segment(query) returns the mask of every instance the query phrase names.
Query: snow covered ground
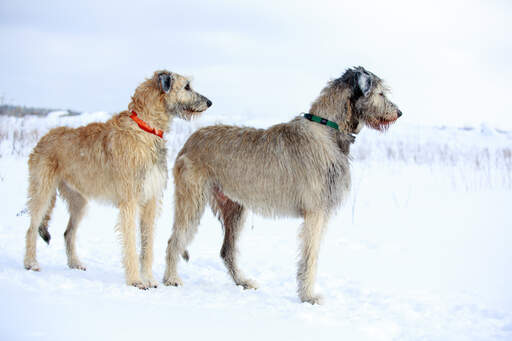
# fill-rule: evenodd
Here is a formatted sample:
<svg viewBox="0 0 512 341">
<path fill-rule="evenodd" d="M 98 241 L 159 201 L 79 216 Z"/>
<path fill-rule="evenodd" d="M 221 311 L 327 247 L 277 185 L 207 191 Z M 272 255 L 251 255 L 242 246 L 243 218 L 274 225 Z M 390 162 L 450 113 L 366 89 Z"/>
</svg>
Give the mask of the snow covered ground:
<svg viewBox="0 0 512 341">
<path fill-rule="evenodd" d="M 219 256 L 222 237 L 221 226 L 207 210 L 190 250 L 191 260 L 178 267 L 185 286 L 178 288 L 161 286 L 157 289 L 142 291 L 125 285 L 120 259 L 120 246 L 114 228 L 118 212 L 112 207 L 92 203 L 78 233 L 78 253 L 87 267 L 87 272 L 67 269 L 63 235 L 68 216 L 63 203 L 58 200 L 50 225 L 52 240 L 49 247 L 38 240 L 38 259 L 43 271 L 36 273 L 23 270 L 24 237 L 29 221 L 28 215 L 17 215 L 25 206 L 27 182 L 27 156 L 39 137 L 52 127 L 59 125 L 75 126 L 109 118 L 107 113 L 94 113 L 71 116 L 56 111 L 45 118 L 0 117 L 0 202 L 2 209 L 0 228 L 0 340 L 64 340 L 172 338 L 277 339 L 410 340 L 512 340 L 512 213 L 512 134 L 485 126 L 460 128 L 404 126 L 399 122 L 384 135 L 363 129 L 353 149 L 353 187 L 350 195 L 336 217 L 332 219 L 321 249 L 317 288 L 324 296 L 325 304 L 319 307 L 300 303 L 296 294 L 297 219 L 270 220 L 250 215 L 240 242 L 241 269 L 261 285 L 257 291 L 245 291 L 234 285 L 227 274 Z M 196 127 L 220 121 L 265 127 L 273 123 L 205 115 L 195 122 L 174 121 L 168 144 L 170 150 L 169 167 L 173 163 L 174 155 L 187 137 Z M 165 193 L 163 210 L 156 227 L 154 273 L 159 280 L 163 276 L 165 246 L 171 232 L 173 184 L 171 180 Z"/>
</svg>

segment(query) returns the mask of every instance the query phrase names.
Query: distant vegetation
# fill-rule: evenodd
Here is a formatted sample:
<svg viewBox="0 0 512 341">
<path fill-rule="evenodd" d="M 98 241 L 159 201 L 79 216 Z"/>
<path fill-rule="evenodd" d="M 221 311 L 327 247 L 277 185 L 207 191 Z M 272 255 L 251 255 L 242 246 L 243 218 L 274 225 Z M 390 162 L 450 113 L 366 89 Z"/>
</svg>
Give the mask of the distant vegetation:
<svg viewBox="0 0 512 341">
<path fill-rule="evenodd" d="M 66 109 L 53 109 L 35 108 L 22 106 L 8 105 L 0 105 L 0 115 L 4 115 L 18 117 L 23 117 L 29 115 L 38 116 L 43 117 L 48 115 L 48 113 L 56 111 L 67 111 L 69 116 L 78 115 L 81 113 Z"/>
<path fill-rule="evenodd" d="M 449 180 L 455 188 L 463 188 L 470 190 L 481 188 L 493 188 L 512 189 L 512 131 L 499 130 L 484 125 L 469 127 L 445 127 L 407 126 L 396 123 L 385 135 L 370 129 L 365 129 L 357 138 L 351 149 L 351 159 L 362 167 L 395 167 L 395 171 L 399 172 L 407 165 L 413 165 L 419 168 L 428 167 L 430 177 Z M 60 126 L 77 127 L 93 122 L 104 122 L 110 118 L 111 114 L 104 112 L 80 113 L 67 110 L 55 110 L 6 105 L 0 105 L 0 157 L 27 157 L 39 139 L 51 129 Z M 205 116 L 202 121 L 188 122 L 174 119 L 171 130 L 167 136 L 167 145 L 169 152 L 169 162 L 173 162 L 176 155 L 190 135 L 196 130 L 205 125 L 219 123 L 218 118 Z M 226 122 L 242 125 L 246 123 L 242 119 L 223 118 Z"/>
</svg>

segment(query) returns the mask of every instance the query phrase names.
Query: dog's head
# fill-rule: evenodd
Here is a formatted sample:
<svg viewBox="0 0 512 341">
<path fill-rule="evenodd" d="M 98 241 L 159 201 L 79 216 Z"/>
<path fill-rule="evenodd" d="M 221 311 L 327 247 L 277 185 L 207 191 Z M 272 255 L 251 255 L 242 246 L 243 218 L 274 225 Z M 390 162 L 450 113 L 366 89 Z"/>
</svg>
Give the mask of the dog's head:
<svg viewBox="0 0 512 341">
<path fill-rule="evenodd" d="M 203 112 L 213 104 L 209 99 L 193 90 L 190 83 L 189 79 L 176 73 L 174 73 L 164 70 L 155 72 L 152 81 L 154 87 L 158 89 L 159 93 L 160 99 L 167 113 L 171 115 L 175 115 L 185 120 L 189 120 Z"/>
<path fill-rule="evenodd" d="M 398 107 L 386 97 L 389 90 L 384 84 L 382 80 L 374 74 L 360 66 L 348 70 L 338 79 L 334 81 L 351 91 L 350 97 L 353 113 L 350 124 L 354 133 L 358 133 L 361 129 L 363 124 L 380 131 L 386 130 L 390 124 L 394 123 L 402 114 Z"/>
</svg>

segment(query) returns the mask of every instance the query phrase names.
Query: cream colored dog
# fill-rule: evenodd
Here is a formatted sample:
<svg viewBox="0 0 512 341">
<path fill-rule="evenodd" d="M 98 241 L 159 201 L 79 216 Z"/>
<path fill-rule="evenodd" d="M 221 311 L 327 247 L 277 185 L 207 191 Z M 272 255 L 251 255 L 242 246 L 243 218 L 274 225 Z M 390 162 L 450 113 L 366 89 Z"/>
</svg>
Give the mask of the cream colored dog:
<svg viewBox="0 0 512 341">
<path fill-rule="evenodd" d="M 51 239 L 47 227 L 54 204 L 57 190 L 68 205 L 70 216 L 65 234 L 68 267 L 85 270 L 76 253 L 75 244 L 76 230 L 82 218 L 88 199 L 97 199 L 110 202 L 120 209 L 118 228 L 122 236 L 123 260 L 127 284 L 143 289 L 158 286 L 152 275 L 153 245 L 153 226 L 168 177 L 167 164 L 167 151 L 163 134 L 169 130 L 172 119 L 176 116 L 187 120 L 205 110 L 212 104 L 207 98 L 192 90 L 187 78 L 168 71 L 156 71 L 153 76 L 138 86 L 126 111 L 119 113 L 104 123 L 93 123 L 76 129 L 61 127 L 52 130 L 39 141 L 29 157 L 29 197 L 28 206 L 32 220 L 26 235 L 26 253 L 24 261 L 25 269 L 40 271 L 36 256 L 37 230 L 46 243 Z M 141 245 L 140 270 L 136 250 L 135 218 L 138 209 L 140 214 Z"/>
</svg>

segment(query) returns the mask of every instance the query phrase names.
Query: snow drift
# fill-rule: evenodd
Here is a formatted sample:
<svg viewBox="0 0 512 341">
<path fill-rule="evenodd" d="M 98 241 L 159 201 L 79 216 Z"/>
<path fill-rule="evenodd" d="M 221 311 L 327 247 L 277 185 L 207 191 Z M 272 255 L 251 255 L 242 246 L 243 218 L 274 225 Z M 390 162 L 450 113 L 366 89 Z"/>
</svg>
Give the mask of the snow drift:
<svg viewBox="0 0 512 341">
<path fill-rule="evenodd" d="M 337 216 L 331 220 L 320 255 L 317 288 L 325 297 L 325 306 L 300 305 L 295 292 L 297 219 L 268 220 L 250 214 L 240 241 L 240 268 L 261 285 L 258 291 L 244 291 L 232 284 L 219 257 L 222 235 L 220 225 L 210 212 L 206 213 L 190 250 L 191 260 L 178 266 L 185 286 L 178 288 L 161 287 L 145 292 L 124 285 L 119 246 L 114 229 L 117 211 L 111 207 L 93 203 L 78 230 L 78 253 L 89 269 L 85 272 L 67 269 L 62 235 L 68 218 L 63 202 L 58 201 L 49 227 L 55 237 L 50 246 L 38 241 L 38 257 L 42 270 L 39 274 L 23 270 L 24 237 L 29 221 L 28 215 L 17 215 L 25 206 L 27 182 L 27 156 L 39 138 L 52 127 L 62 125 L 75 126 L 108 119 L 110 115 L 102 112 L 70 115 L 66 112 L 54 112 L 45 117 L 21 117 L 0 116 L 0 187 L 2 210 L 0 225 L 0 337 L 7 340 L 117 339 L 222 337 L 228 339 L 294 338 L 298 339 L 327 338 L 359 340 L 508 340 L 512 339 L 511 247 L 512 242 L 510 204 L 512 197 L 512 133 L 485 126 L 460 128 L 405 126 L 398 123 L 382 134 L 365 129 L 357 138 L 352 150 L 352 191 Z M 174 121 L 168 140 L 170 168 L 178 150 L 190 134 L 199 127 L 217 122 L 264 127 L 276 122 L 205 116 L 193 122 Z M 162 214 L 156 225 L 154 271 L 157 279 L 163 276 L 166 241 L 171 233 L 173 184 L 170 180 L 165 193 Z"/>
</svg>

